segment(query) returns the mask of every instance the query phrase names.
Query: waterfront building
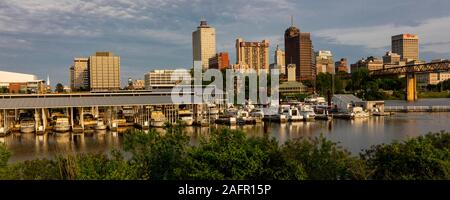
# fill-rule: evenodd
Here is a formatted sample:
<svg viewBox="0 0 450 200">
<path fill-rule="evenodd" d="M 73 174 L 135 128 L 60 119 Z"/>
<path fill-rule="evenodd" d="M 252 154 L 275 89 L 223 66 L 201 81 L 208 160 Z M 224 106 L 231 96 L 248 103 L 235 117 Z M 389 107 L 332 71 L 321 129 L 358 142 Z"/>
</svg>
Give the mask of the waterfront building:
<svg viewBox="0 0 450 200">
<path fill-rule="evenodd" d="M 90 85 L 91 91 L 117 90 L 121 89 L 120 88 L 120 57 L 115 55 L 111 52 L 96 52 L 95 54 L 89 57 L 89 67 Z"/>
<path fill-rule="evenodd" d="M 346 58 L 341 58 L 339 61 L 335 62 L 335 71 L 336 73 L 341 72 L 343 72 L 350 73 L 348 65 L 348 62 Z"/>
<path fill-rule="evenodd" d="M 364 68 L 369 70 L 370 71 L 383 69 L 383 61 L 382 59 L 371 56 L 364 59 L 364 58 L 351 65 L 351 71 L 352 73 L 359 69 Z"/>
<path fill-rule="evenodd" d="M 393 51 L 388 51 L 383 57 L 383 62 L 384 68 L 389 68 L 402 66 L 406 65 L 406 64 L 405 60 L 402 60 L 400 55 L 396 53 L 391 52 Z"/>
<path fill-rule="evenodd" d="M 209 65 L 210 67 L 209 60 L 212 58 L 216 55 L 216 38 L 215 29 L 207 24 L 207 21 L 203 20 L 202 20 L 197 28 L 197 30 L 192 33 L 193 58 L 193 63 L 196 61 L 200 61 L 203 69 L 208 69 Z"/>
<path fill-rule="evenodd" d="M 260 42 L 246 42 L 241 38 L 236 39 L 236 63 L 239 69 L 254 69 L 258 74 L 262 70 L 268 72 L 269 66 L 269 40 L 263 40 Z"/>
<path fill-rule="evenodd" d="M 89 58 L 74 58 L 73 64 L 70 68 L 70 87 L 72 91 L 82 91 L 89 90 L 90 88 L 89 83 L 90 85 L 89 66 Z"/>
<path fill-rule="evenodd" d="M 334 108 L 338 110 L 339 112 L 343 112 L 345 113 L 351 111 L 351 107 L 352 108 L 356 106 L 356 104 L 363 102 L 361 99 L 351 94 L 334 94 L 332 98 L 332 102 L 334 106 Z"/>
<path fill-rule="evenodd" d="M 285 38 L 285 65 L 292 64 L 296 64 L 296 69 L 297 79 L 298 81 L 311 80 L 315 80 L 316 74 L 313 63 L 313 48 L 310 33 L 306 33 L 300 32 L 300 28 L 295 27 L 292 22 L 291 26 L 285 31 L 284 39 Z"/>
<path fill-rule="evenodd" d="M 214 57 L 209 59 L 209 68 L 213 69 L 217 69 L 221 70 L 226 69 L 230 67 L 229 56 L 228 52 L 218 52 Z"/>
<path fill-rule="evenodd" d="M 327 73 L 334 74 L 334 67 L 333 56 L 331 52 L 332 51 L 328 51 L 320 50 L 322 51 L 315 52 L 315 64 L 316 72 L 317 74 L 322 73 Z"/>
<path fill-rule="evenodd" d="M 44 80 L 39 80 L 36 75 L 20 73 L 3 71 L 0 71 L 0 84 L 1 92 L 4 93 L 45 93 L 46 91 L 46 85 Z"/>
<path fill-rule="evenodd" d="M 190 83 L 192 79 L 192 78 L 188 70 L 153 70 L 145 74 L 145 88 L 146 90 L 150 90 L 158 88 L 171 88 L 185 81 L 185 83 Z"/>
<path fill-rule="evenodd" d="M 419 60 L 419 38 L 417 35 L 413 34 L 402 34 L 398 35 L 392 36 L 391 40 L 391 44 L 392 52 L 398 54 L 402 60 L 408 60 L 406 61 L 413 60 Z"/>
<path fill-rule="evenodd" d="M 430 73 L 416 74 L 417 78 L 416 81 L 417 81 L 417 85 L 420 90 L 426 90 L 426 87 L 429 85 L 437 85 L 442 82 L 447 80 L 450 79 L 450 72 L 441 72 L 437 73 Z M 443 59 L 439 59 L 437 60 L 433 60 L 430 62 L 438 62 L 447 61 Z"/>
<path fill-rule="evenodd" d="M 283 82 L 279 85 L 279 92 L 281 96 L 294 96 L 299 94 L 303 94 L 308 92 L 308 88 L 302 83 L 298 81 L 297 82 L 297 78 L 296 74 L 297 72 L 295 64 L 289 64 L 287 68 L 287 81 Z"/>
<path fill-rule="evenodd" d="M 144 90 L 145 88 L 145 80 L 141 79 L 137 79 L 139 80 L 131 80 L 131 82 L 129 82 L 129 84 L 128 89 L 135 90 Z"/>
</svg>

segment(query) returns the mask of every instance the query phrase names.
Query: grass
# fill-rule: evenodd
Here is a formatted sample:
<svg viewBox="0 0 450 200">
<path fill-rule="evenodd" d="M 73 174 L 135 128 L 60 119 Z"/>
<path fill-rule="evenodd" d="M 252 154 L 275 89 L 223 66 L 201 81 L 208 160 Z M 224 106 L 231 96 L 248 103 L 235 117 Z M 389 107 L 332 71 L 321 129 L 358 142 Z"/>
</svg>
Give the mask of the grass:
<svg viewBox="0 0 450 200">
<path fill-rule="evenodd" d="M 422 92 L 418 93 L 418 98 L 450 98 L 450 92 L 446 91 L 442 92 Z"/>
</svg>

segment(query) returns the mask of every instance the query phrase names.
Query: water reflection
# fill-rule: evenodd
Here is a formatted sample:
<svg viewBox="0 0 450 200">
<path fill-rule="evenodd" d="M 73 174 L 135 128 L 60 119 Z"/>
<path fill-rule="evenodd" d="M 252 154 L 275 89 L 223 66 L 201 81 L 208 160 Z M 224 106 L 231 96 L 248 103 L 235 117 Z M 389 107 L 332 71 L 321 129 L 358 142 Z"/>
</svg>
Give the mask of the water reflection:
<svg viewBox="0 0 450 200">
<path fill-rule="evenodd" d="M 263 123 L 255 125 L 236 126 L 232 126 L 231 129 L 244 131 L 248 136 L 259 137 L 266 135 L 275 137 L 281 144 L 290 139 L 308 137 L 316 137 L 322 134 L 326 137 L 340 144 L 356 154 L 372 145 L 383 143 L 389 143 L 395 140 L 401 140 L 409 137 L 413 137 L 430 132 L 437 132 L 441 130 L 450 131 L 450 126 L 447 124 L 450 119 L 450 113 L 400 113 L 394 116 L 378 117 L 373 117 L 366 119 L 349 120 L 335 119 L 330 121 L 298 122 L 281 124 L 275 123 Z M 109 152 L 112 148 L 122 149 L 123 145 L 124 129 L 120 129 L 116 132 L 104 131 L 94 131 L 83 134 L 75 134 L 67 133 L 63 134 L 50 132 L 42 135 L 13 133 L 6 137 L 1 137 L 0 141 L 6 144 L 8 148 L 14 153 L 10 161 L 13 162 L 37 158 L 49 158 L 61 153 L 100 153 Z M 196 145 L 200 142 L 200 138 L 211 134 L 211 129 L 207 127 L 188 127 L 184 129 L 190 138 L 190 145 Z M 211 125 L 215 128 L 226 127 L 221 125 Z M 158 131 L 165 131 L 159 128 Z"/>
</svg>

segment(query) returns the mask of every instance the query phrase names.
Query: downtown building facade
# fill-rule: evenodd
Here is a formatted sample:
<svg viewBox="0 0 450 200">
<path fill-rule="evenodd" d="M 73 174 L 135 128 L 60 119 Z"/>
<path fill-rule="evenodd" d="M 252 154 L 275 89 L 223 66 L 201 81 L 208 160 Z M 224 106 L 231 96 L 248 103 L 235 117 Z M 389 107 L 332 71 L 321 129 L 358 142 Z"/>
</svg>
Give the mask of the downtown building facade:
<svg viewBox="0 0 450 200">
<path fill-rule="evenodd" d="M 383 69 L 383 60 L 380 58 L 378 58 L 371 56 L 364 59 L 364 58 L 357 61 L 356 63 L 352 64 L 351 65 L 351 73 L 353 73 L 360 69 L 366 69 L 370 71 Z"/>
<path fill-rule="evenodd" d="M 244 41 L 241 37 L 236 40 L 236 62 L 235 69 L 253 69 L 258 73 L 262 71 L 268 72 L 269 66 L 269 40 L 263 40 L 260 42 L 250 42 Z"/>
<path fill-rule="evenodd" d="M 36 93 L 40 94 L 42 93 L 46 93 L 46 82 L 43 80 L 38 79 L 36 75 L 30 74 L 18 73 L 14 72 L 0 71 L 0 89 L 1 93 L 6 93 L 17 94 L 19 93 L 23 94 L 32 93 Z"/>
<path fill-rule="evenodd" d="M 152 70 L 145 74 L 144 79 L 145 84 L 145 88 L 146 90 L 150 90 L 164 88 L 172 88 L 179 84 L 184 83 L 182 82 L 190 83 L 192 79 L 191 74 L 186 70 Z"/>
<path fill-rule="evenodd" d="M 74 58 L 73 64 L 70 68 L 70 85 L 71 91 L 85 91 L 90 90 L 90 86 L 89 65 L 89 58 Z"/>
<path fill-rule="evenodd" d="M 270 70 L 274 69 L 278 69 L 280 74 L 281 75 L 285 75 L 287 74 L 286 70 L 285 59 L 285 52 L 279 48 L 278 44 L 274 53 L 274 63 L 273 63 L 269 66 Z"/>
<path fill-rule="evenodd" d="M 419 60 L 419 39 L 418 35 L 412 34 L 401 34 L 393 36 L 392 35 L 391 42 L 392 53 L 395 53 L 399 55 L 402 60 L 411 61 L 415 60 Z"/>
<path fill-rule="evenodd" d="M 335 72 L 337 73 L 341 72 L 350 73 L 348 65 L 348 62 L 346 58 L 341 58 L 340 60 L 335 62 Z"/>
<path fill-rule="evenodd" d="M 201 65 L 203 69 L 208 69 L 210 65 L 210 59 L 212 59 L 216 54 L 216 38 L 215 29 L 212 27 L 208 26 L 207 21 L 202 20 L 197 28 L 197 30 L 192 33 L 192 37 L 193 59 L 193 63 L 197 62 L 201 62 Z"/>
<path fill-rule="evenodd" d="M 300 29 L 292 25 L 285 32 L 284 38 L 285 40 L 285 65 L 295 64 L 296 70 L 297 81 L 303 81 L 307 80 L 314 81 L 316 78 L 316 71 L 314 65 L 314 61 L 313 57 L 314 53 L 310 33 L 306 33 L 300 32 Z"/>
<path fill-rule="evenodd" d="M 222 70 L 226 69 L 230 67 L 229 56 L 228 52 L 218 52 L 214 57 L 209 59 L 209 68 L 214 69 Z"/>
<path fill-rule="evenodd" d="M 86 58 L 75 58 L 71 67 L 70 68 L 70 89 L 73 91 L 103 91 L 120 90 L 120 57 L 115 55 L 111 52 L 96 52 L 95 54 Z"/>
<path fill-rule="evenodd" d="M 316 72 L 317 74 L 322 73 L 327 73 L 334 74 L 334 65 L 333 56 L 331 52 L 332 51 L 326 51 L 323 50 L 315 52 L 315 64 Z"/>
</svg>

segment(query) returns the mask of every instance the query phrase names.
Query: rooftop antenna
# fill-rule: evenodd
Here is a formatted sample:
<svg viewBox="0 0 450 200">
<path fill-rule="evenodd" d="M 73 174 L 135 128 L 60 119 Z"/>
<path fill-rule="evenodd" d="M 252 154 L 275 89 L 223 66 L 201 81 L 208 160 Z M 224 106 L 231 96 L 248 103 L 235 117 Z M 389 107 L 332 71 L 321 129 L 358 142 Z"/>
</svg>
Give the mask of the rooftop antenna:
<svg viewBox="0 0 450 200">
<path fill-rule="evenodd" d="M 294 26 L 294 22 L 293 15 L 291 15 L 291 26 Z"/>
</svg>

